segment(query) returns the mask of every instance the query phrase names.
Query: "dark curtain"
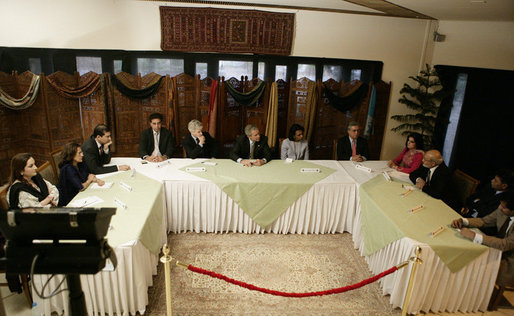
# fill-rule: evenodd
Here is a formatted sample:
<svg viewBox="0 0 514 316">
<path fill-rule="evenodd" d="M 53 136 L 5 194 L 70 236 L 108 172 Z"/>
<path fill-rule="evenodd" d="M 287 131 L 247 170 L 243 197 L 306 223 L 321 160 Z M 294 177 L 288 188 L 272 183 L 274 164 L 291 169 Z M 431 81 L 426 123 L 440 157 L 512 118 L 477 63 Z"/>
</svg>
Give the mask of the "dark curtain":
<svg viewBox="0 0 514 316">
<path fill-rule="evenodd" d="M 450 168 L 459 169 L 478 179 L 483 183 L 489 182 L 497 169 L 504 168 L 514 169 L 514 71 L 444 66 L 436 66 L 437 70 L 444 88 L 448 90 L 454 90 L 458 75 L 464 73 L 468 75 L 464 98 L 450 162 Z M 442 148 L 452 105 L 453 95 L 443 100 L 439 113 L 435 132 L 437 147 Z"/>
</svg>

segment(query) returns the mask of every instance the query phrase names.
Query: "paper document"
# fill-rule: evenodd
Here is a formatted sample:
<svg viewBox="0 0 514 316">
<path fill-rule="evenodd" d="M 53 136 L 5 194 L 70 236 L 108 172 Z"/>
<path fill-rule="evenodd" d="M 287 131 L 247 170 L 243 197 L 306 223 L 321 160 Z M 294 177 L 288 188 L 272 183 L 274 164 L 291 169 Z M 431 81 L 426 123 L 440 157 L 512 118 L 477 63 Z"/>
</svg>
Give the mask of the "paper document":
<svg viewBox="0 0 514 316">
<path fill-rule="evenodd" d="M 92 196 L 85 198 L 74 201 L 73 202 L 68 204 L 68 206 L 73 207 L 89 207 L 95 204 L 97 204 L 102 202 L 105 200 L 103 200 L 97 196 Z"/>
</svg>

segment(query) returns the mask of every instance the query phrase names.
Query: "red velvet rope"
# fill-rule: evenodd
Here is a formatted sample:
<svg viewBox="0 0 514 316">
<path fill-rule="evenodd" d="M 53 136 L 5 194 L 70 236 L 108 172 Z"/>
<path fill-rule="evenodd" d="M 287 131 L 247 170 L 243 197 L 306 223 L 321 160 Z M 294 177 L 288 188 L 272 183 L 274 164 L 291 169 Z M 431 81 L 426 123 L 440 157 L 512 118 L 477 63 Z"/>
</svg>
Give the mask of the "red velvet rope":
<svg viewBox="0 0 514 316">
<path fill-rule="evenodd" d="M 377 275 L 365 280 L 355 284 L 347 286 L 323 291 L 300 293 L 293 293 L 271 290 L 259 287 L 243 282 L 232 279 L 220 274 L 210 271 L 199 268 L 189 264 L 188 269 L 191 271 L 202 274 L 206 275 L 223 280 L 227 282 L 247 289 L 261 292 L 277 296 L 292 297 L 303 297 L 318 296 L 336 294 L 356 289 L 376 281 L 398 270 L 396 266 L 389 269 Z"/>
</svg>

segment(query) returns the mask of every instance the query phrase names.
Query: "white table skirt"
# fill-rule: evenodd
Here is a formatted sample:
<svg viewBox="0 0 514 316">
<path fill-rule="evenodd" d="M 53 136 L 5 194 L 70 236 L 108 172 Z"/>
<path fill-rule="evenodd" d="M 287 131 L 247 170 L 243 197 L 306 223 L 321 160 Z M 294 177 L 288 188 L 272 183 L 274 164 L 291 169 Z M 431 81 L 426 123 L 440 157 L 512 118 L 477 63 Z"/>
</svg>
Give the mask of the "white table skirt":
<svg viewBox="0 0 514 316">
<path fill-rule="evenodd" d="M 104 315 L 134 315 L 138 312 L 144 314 L 148 300 L 148 287 L 152 286 L 152 278 L 157 272 L 158 257 L 150 252 L 140 243 L 135 242 L 131 245 L 120 246 L 115 249 L 118 265 L 115 271 L 103 271 L 93 275 L 81 275 L 80 279 L 85 298 L 87 311 L 89 315 L 99 314 Z M 44 315 L 51 315 L 51 311 L 56 311 L 61 315 L 63 310 L 65 315 L 70 315 L 69 308 L 69 292 L 65 291 L 47 300 L 40 299 L 33 291 L 34 301 L 43 306 Z M 49 275 L 34 275 L 33 286 L 37 286 L 40 292 Z M 46 296 L 56 287 L 63 276 L 59 275 L 51 280 L 45 291 Z M 61 288 L 67 287 L 66 280 Z"/>
<path fill-rule="evenodd" d="M 372 255 L 365 257 L 369 267 L 373 274 L 377 274 L 412 257 L 417 246 L 422 248 L 421 258 L 424 263 L 418 266 L 412 294 L 407 313 L 416 313 L 420 311 L 445 312 L 469 312 L 486 311 L 495 283 L 501 257 L 501 251 L 490 248 L 472 262 L 456 273 L 452 274 L 446 266 L 429 246 L 406 237 L 390 244 Z M 384 295 L 390 294 L 390 303 L 395 307 L 402 307 L 412 266 L 412 264 L 380 280 Z M 386 166 L 384 161 L 370 161 L 362 164 L 373 169 L 371 173 L 356 169 L 351 162 L 341 162 L 342 165 L 356 181 L 360 185 L 383 171 Z M 353 234 L 353 242 L 364 257 L 364 238 L 361 229 L 360 204 L 357 200 L 357 212 Z M 409 181 L 404 177 L 403 181 Z"/>
</svg>

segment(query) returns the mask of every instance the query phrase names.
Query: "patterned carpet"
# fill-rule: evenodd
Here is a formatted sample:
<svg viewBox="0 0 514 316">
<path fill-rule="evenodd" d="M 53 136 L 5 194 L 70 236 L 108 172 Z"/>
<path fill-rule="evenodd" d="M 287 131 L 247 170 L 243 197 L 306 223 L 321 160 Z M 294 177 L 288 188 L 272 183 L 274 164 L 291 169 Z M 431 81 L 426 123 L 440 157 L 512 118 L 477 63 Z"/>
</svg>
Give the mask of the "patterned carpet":
<svg viewBox="0 0 514 316">
<path fill-rule="evenodd" d="M 186 233 L 182 234 L 171 234 L 168 238 L 172 256 L 183 262 L 192 264 L 198 267 L 220 273 L 232 278 L 262 287 L 289 292 L 301 292 L 325 290 L 355 283 L 372 276 L 368 269 L 363 257 L 354 249 L 350 234 L 304 235 L 250 234 L 209 234 Z M 172 281 L 173 311 L 174 315 L 364 315 L 401 315 L 400 310 L 391 308 L 388 296 L 383 296 L 377 282 L 354 291 L 328 296 L 304 298 L 283 298 L 249 290 L 174 266 L 172 270 Z M 149 289 L 149 303 L 146 315 L 165 315 L 164 271 L 160 263 L 158 271 L 158 275 L 154 277 L 154 286 Z"/>
</svg>

